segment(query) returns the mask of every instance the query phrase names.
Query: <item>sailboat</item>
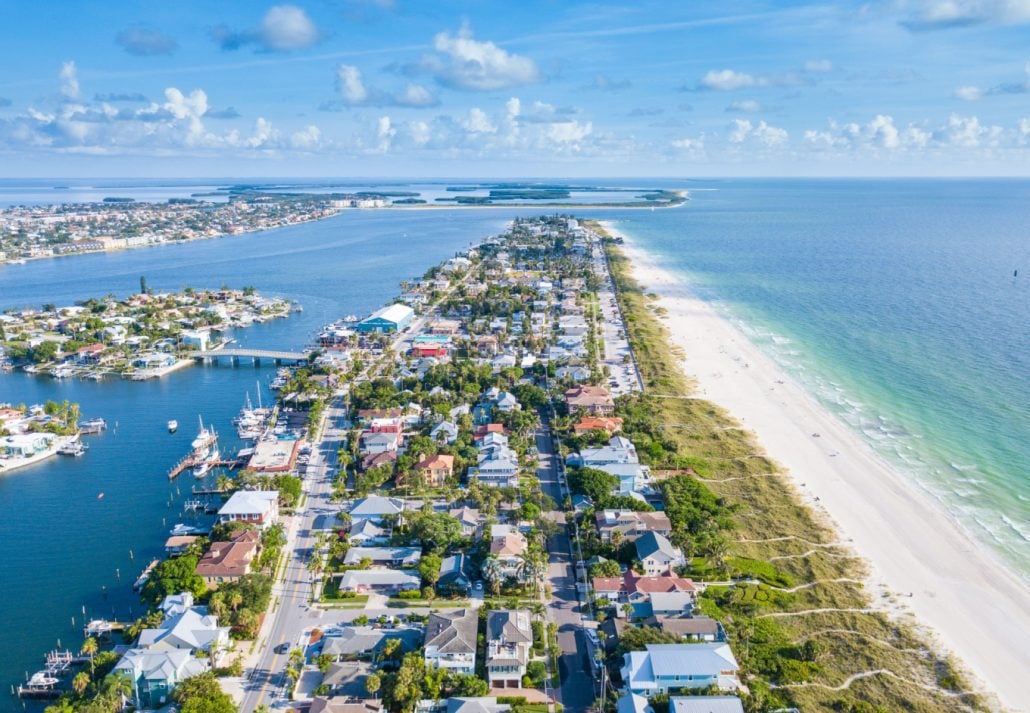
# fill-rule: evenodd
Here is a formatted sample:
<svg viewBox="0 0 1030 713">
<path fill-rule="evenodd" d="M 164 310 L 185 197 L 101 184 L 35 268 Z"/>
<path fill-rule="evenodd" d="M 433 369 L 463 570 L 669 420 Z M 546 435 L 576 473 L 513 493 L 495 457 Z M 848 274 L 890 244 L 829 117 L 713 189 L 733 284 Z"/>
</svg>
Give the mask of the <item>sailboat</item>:
<svg viewBox="0 0 1030 713">
<path fill-rule="evenodd" d="M 193 469 L 193 475 L 197 478 L 203 478 L 219 460 L 220 454 L 217 443 L 217 434 L 213 428 L 209 429 L 202 423 L 202 418 L 198 417 L 199 423 L 199 431 L 197 436 L 191 444 L 193 457 L 195 461 L 195 465 Z"/>
</svg>

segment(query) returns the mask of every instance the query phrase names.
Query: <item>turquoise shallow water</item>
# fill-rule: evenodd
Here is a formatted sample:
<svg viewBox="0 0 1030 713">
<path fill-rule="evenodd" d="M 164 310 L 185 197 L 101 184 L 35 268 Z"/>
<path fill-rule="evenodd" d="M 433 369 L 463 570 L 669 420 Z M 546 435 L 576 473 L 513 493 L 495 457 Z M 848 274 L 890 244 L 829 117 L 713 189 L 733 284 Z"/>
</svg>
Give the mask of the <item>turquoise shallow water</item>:
<svg viewBox="0 0 1030 713">
<path fill-rule="evenodd" d="M 978 181 L 653 181 L 651 185 L 692 188 L 692 201 L 681 209 L 646 211 L 576 210 L 579 214 L 616 221 L 741 327 L 822 401 L 901 468 L 935 494 L 965 527 L 1008 559 L 1025 576 L 1030 568 L 1030 238 L 1030 182 Z M 0 401 L 80 400 L 85 414 L 103 416 L 118 429 L 91 441 L 91 451 L 82 459 L 61 459 L 0 479 L 0 686 L 20 680 L 58 640 L 77 645 L 82 606 L 92 615 L 126 616 L 139 610 L 128 585 L 148 558 L 158 553 L 192 480 L 170 487 L 163 473 L 187 448 L 198 413 L 226 435 L 245 393 L 270 380 L 272 370 L 249 367 L 196 367 L 155 382 L 61 382 L 0 373 Z M 361 212 L 260 234 L 105 255 L 89 255 L 0 268 L 0 309 L 134 291 L 142 274 L 155 289 L 248 284 L 301 302 L 303 314 L 239 332 L 241 344 L 258 347 L 298 347 L 323 324 L 347 313 L 364 314 L 396 294 L 398 283 L 502 227 L 513 215 L 539 211 L 494 209 L 405 212 Z M 10 698 L 0 695 L 0 711 L 21 710 Z M 163 431 L 169 417 L 182 424 L 174 437 Z"/>
<path fill-rule="evenodd" d="M 1030 575 L 1030 183 L 1023 181 L 733 181 L 701 183 L 685 209 L 624 216 L 619 227 L 655 253 L 744 330 L 747 335 L 894 464 L 935 496 L 971 534 L 990 545 L 1024 576 Z"/>
</svg>

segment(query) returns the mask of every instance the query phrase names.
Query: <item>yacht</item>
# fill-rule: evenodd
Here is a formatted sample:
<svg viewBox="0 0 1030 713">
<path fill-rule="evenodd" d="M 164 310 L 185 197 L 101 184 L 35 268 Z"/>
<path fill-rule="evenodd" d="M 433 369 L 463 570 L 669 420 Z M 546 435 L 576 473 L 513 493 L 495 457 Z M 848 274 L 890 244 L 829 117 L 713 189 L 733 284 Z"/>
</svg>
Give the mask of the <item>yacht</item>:
<svg viewBox="0 0 1030 713">
<path fill-rule="evenodd" d="M 167 428 L 169 433 L 175 433 L 178 428 L 178 424 L 177 420 L 173 419 L 167 422 Z"/>
<path fill-rule="evenodd" d="M 76 457 L 84 455 L 89 446 L 78 441 L 71 441 L 59 447 L 56 452 L 60 455 L 71 456 Z"/>
</svg>

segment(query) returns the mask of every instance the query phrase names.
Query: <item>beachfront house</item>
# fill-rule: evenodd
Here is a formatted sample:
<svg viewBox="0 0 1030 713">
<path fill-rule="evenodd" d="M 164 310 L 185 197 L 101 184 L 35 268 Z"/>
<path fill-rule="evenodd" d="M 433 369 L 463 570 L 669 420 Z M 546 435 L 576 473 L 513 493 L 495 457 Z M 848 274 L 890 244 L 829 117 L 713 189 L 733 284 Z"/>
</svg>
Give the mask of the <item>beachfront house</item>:
<svg viewBox="0 0 1030 713">
<path fill-rule="evenodd" d="M 602 386 L 578 385 L 565 391 L 565 400 L 570 413 L 584 413 L 596 416 L 613 416 L 615 408 L 615 404 L 607 388 Z"/>
<path fill-rule="evenodd" d="M 261 529 L 266 529 L 278 519 L 278 491 L 246 491 L 242 490 L 235 492 L 223 506 L 218 510 L 218 518 L 220 523 L 233 522 L 244 522 L 257 525 Z"/>
<path fill-rule="evenodd" d="M 478 614 L 476 609 L 465 609 L 435 612 L 431 613 L 427 622 L 424 655 L 427 666 L 446 669 L 451 672 L 473 675 L 475 671 L 475 665 L 478 625 Z"/>
<path fill-rule="evenodd" d="M 682 551 L 672 545 L 668 538 L 655 532 L 646 532 L 635 540 L 636 555 L 646 575 L 656 575 L 671 572 L 676 567 L 686 565 L 686 559 Z"/>
<path fill-rule="evenodd" d="M 648 696 L 680 689 L 714 687 L 725 690 L 735 690 L 741 685 L 737 676 L 738 664 L 728 644 L 721 642 L 690 644 L 648 644 L 645 651 L 632 651 L 625 654 L 621 674 L 627 690 L 640 695 Z"/>
</svg>

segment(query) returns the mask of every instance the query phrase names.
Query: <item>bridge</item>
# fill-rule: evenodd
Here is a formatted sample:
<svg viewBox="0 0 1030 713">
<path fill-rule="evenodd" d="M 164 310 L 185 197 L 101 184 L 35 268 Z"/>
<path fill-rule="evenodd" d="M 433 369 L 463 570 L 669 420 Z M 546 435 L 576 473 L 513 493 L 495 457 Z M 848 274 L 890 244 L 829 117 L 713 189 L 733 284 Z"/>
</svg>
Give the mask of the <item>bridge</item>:
<svg viewBox="0 0 1030 713">
<path fill-rule="evenodd" d="M 216 350 L 194 352 L 190 355 L 195 359 L 208 359 L 229 358 L 233 359 L 250 358 L 257 360 L 264 359 L 279 362 L 300 362 L 308 360 L 309 352 L 299 352 L 272 350 L 236 348 L 225 348 Z"/>
</svg>

